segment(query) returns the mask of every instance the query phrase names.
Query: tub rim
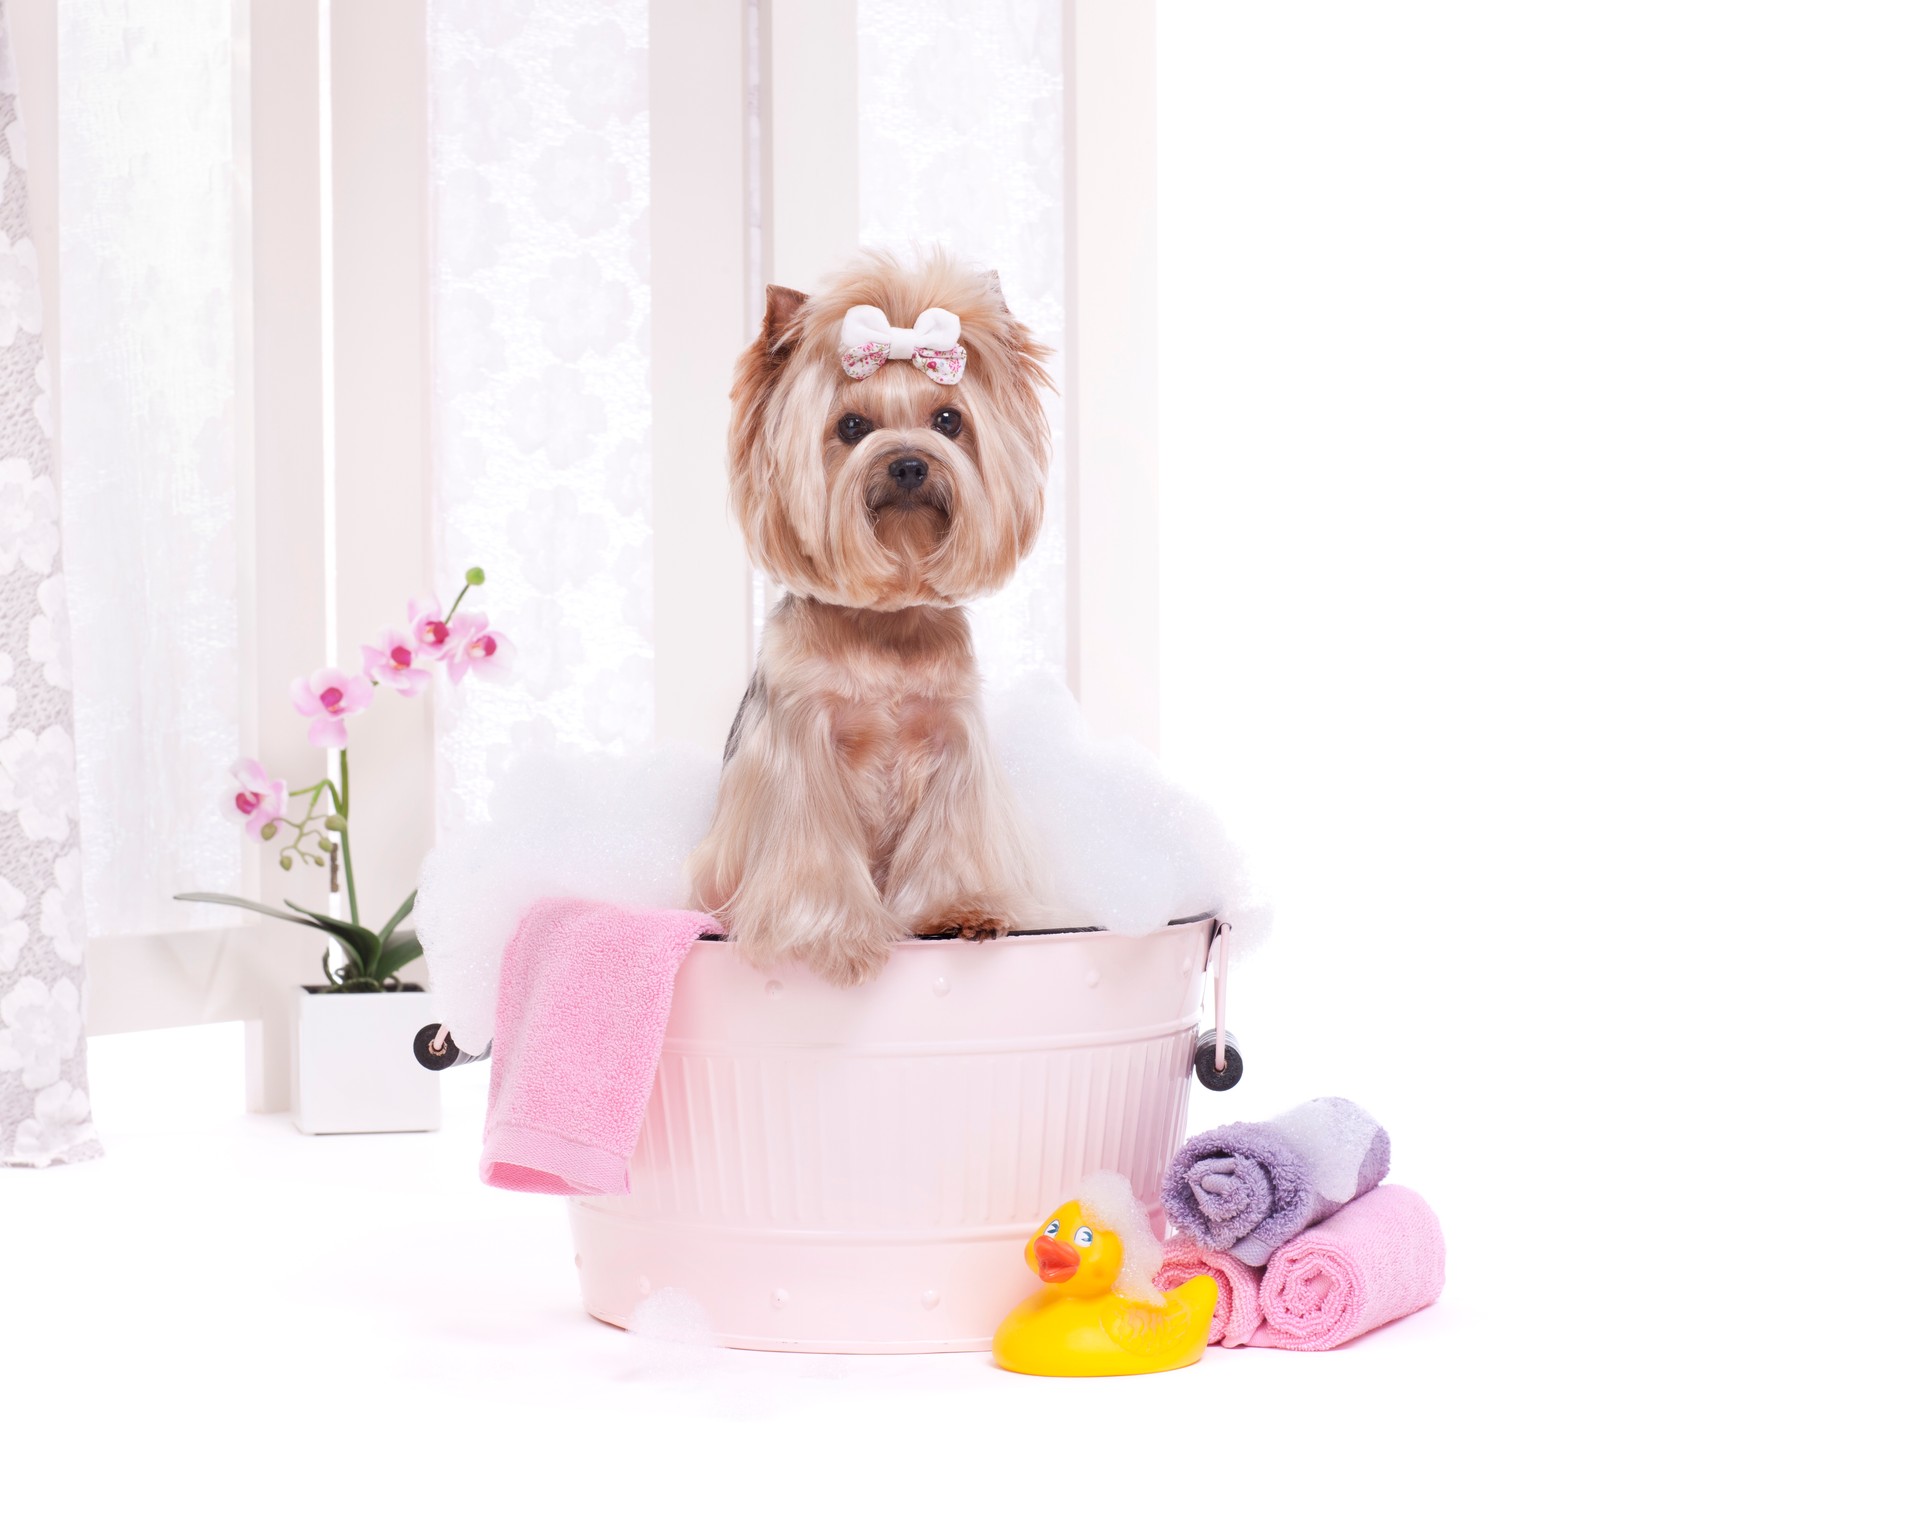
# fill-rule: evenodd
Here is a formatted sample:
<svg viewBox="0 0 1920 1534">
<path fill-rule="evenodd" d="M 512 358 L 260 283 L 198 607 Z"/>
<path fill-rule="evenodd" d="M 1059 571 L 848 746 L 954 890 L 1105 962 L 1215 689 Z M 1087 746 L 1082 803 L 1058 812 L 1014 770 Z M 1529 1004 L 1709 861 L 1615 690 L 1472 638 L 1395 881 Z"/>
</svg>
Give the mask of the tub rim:
<svg viewBox="0 0 1920 1534">
<path fill-rule="evenodd" d="M 1027 939 L 1053 938 L 1066 936 L 1135 939 L 1149 937 L 1166 930 L 1205 922 L 1220 923 L 1219 912 L 1210 910 L 1169 920 L 1161 927 L 1139 932 L 1125 932 L 1095 925 L 1046 928 L 1024 928 L 1010 931 L 997 939 L 984 940 L 981 945 Z M 895 950 L 911 950 L 923 944 L 970 941 L 955 933 L 917 934 L 890 945 Z M 705 932 L 698 935 L 698 941 L 705 943 L 727 943 L 732 941 L 731 935 L 724 932 Z"/>
</svg>

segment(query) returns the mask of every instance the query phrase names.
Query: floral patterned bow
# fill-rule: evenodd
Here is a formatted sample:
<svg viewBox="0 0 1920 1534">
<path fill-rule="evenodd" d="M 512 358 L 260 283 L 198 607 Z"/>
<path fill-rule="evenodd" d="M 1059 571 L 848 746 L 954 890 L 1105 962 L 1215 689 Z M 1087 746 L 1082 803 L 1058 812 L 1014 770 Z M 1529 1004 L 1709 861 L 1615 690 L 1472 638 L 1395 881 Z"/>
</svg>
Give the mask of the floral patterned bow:
<svg viewBox="0 0 1920 1534">
<path fill-rule="evenodd" d="M 869 377 L 889 360 L 907 360 L 934 381 L 947 387 L 958 383 L 963 376 L 967 353 L 959 342 L 960 324 L 957 315 L 937 307 L 922 312 L 911 329 L 890 326 L 886 315 L 876 306 L 863 305 L 850 308 L 842 323 L 840 358 L 845 374 L 857 380 Z"/>
</svg>

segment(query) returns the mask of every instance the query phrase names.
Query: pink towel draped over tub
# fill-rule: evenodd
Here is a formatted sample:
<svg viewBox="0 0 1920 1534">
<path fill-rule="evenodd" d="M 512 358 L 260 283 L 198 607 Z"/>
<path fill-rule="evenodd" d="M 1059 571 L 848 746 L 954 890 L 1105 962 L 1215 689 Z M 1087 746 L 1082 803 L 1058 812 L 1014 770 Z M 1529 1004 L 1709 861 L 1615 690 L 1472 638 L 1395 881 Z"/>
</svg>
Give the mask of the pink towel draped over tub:
<svg viewBox="0 0 1920 1534">
<path fill-rule="evenodd" d="M 550 898 L 537 901 L 524 915 L 503 956 L 481 1169 L 482 1181 L 505 1190 L 603 1196 L 629 1192 L 629 1164 L 658 1065 L 680 963 L 699 936 L 720 930 L 707 915 L 684 911 L 635 910 L 582 899 Z"/>
</svg>

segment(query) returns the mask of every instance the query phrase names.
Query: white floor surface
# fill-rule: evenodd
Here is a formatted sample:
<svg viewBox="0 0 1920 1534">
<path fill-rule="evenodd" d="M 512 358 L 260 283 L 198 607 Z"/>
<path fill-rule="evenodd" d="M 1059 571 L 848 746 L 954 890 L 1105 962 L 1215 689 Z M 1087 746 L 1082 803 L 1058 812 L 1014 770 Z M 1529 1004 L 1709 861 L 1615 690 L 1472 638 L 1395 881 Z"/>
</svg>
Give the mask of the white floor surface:
<svg viewBox="0 0 1920 1534">
<path fill-rule="evenodd" d="M 1466 1206 L 1468 1178 L 1426 1180 L 1455 1244 L 1449 1292 L 1435 1308 L 1327 1356 L 1213 1349 L 1198 1367 L 1168 1376 L 1092 1382 L 1034 1380 L 997 1372 L 984 1356 L 849 1358 L 707 1352 L 667 1367 L 579 1310 L 562 1204 L 480 1187 L 474 1169 L 485 1067 L 449 1074 L 446 1130 L 430 1135 L 306 1139 L 284 1118 L 239 1113 L 240 1034 L 228 1025 L 94 1040 L 91 1071 L 108 1153 L 93 1164 L 0 1178 L 0 1529 L 27 1530 L 744 1528 L 1045 1526 L 1067 1519 L 1104 1531 L 1224 1515 L 1249 1528 L 1710 1528 L 1892 1526 L 1875 1515 L 1896 1426 L 1884 1422 L 1885 1453 L 1783 1377 L 1808 1367 L 1792 1339 L 1741 1340 L 1705 1318 L 1654 1253 L 1605 1238 L 1557 1249 L 1553 1229 L 1487 1197 Z M 1195 1116 L 1232 1117 L 1228 1099 L 1201 1099 Z M 1865 1468 L 1835 1478 L 1836 1454 Z"/>
</svg>

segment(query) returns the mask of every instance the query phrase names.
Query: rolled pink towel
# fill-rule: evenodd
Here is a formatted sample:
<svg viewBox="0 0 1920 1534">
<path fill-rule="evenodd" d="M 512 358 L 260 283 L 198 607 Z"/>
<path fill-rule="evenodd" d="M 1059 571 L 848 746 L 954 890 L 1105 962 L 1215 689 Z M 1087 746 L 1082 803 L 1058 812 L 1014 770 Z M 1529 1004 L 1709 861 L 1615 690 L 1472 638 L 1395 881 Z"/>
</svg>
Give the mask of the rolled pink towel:
<svg viewBox="0 0 1920 1534">
<path fill-rule="evenodd" d="M 1155 1282 L 1160 1291 L 1170 1291 L 1200 1273 L 1210 1273 L 1218 1280 L 1218 1298 L 1209 1333 L 1209 1343 L 1235 1347 L 1246 1344 L 1260 1320 L 1258 1302 L 1260 1273 L 1226 1252 L 1209 1250 L 1185 1237 L 1176 1237 L 1166 1244 Z"/>
<path fill-rule="evenodd" d="M 1445 1243 L 1436 1217 L 1423 1199 L 1407 1187 L 1383 1184 L 1349 1203 L 1321 1223 L 1295 1237 L 1276 1252 L 1259 1280 L 1258 1303 L 1261 1320 L 1248 1341 L 1254 1345 L 1313 1351 L 1333 1349 L 1362 1334 L 1432 1304 L 1444 1287 Z"/>
<path fill-rule="evenodd" d="M 499 1188 L 544 1193 L 603 1195 L 629 1192 L 629 1164 L 658 1065 L 680 963 L 701 934 L 720 930 L 706 915 L 683 911 L 634 910 L 582 899 L 547 898 L 535 902 L 524 915 L 503 956 L 481 1167 L 482 1181 Z"/>
</svg>

